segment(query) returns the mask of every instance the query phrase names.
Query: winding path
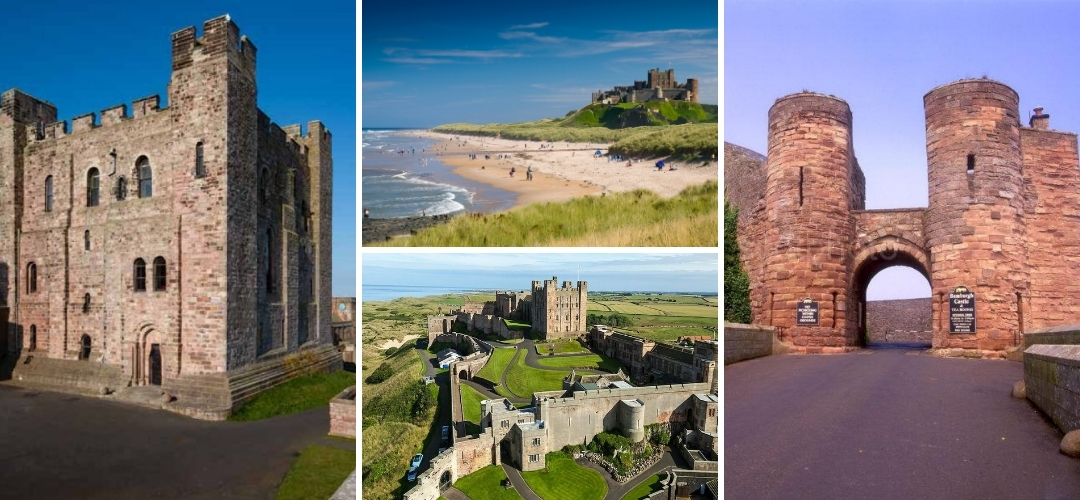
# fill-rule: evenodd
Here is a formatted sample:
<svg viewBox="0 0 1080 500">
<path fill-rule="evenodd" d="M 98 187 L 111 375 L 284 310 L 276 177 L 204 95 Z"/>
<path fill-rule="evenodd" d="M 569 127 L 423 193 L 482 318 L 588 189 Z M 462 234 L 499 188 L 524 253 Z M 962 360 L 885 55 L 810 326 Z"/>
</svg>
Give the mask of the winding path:
<svg viewBox="0 0 1080 500">
<path fill-rule="evenodd" d="M 524 500 L 543 500 L 539 496 L 534 493 L 524 480 L 519 471 L 515 468 L 503 462 L 502 468 L 518 493 Z"/>
</svg>

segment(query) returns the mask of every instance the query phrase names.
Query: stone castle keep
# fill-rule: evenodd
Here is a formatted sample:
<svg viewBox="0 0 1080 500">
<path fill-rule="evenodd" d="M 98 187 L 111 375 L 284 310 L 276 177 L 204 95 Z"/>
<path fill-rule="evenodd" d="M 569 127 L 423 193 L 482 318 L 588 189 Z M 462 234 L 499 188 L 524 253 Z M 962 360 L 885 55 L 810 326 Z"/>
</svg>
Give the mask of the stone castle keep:
<svg viewBox="0 0 1080 500">
<path fill-rule="evenodd" d="M 305 368 L 331 369 L 341 361 L 331 344 L 330 329 L 332 134 L 319 121 L 279 127 L 257 107 L 256 47 L 227 15 L 204 22 L 200 38 L 192 26 L 171 36 L 172 70 L 165 108 L 156 95 L 134 101 L 130 112 L 125 104 L 59 122 L 55 106 L 15 89 L 4 92 L 0 101 L 0 312 L 2 353 L 17 362 L 0 364 L 14 380 L 61 388 L 111 392 L 127 386 L 158 386 L 180 405 L 209 408 L 215 419 L 258 392 L 295 375 L 286 358 L 303 356 Z"/>
<path fill-rule="evenodd" d="M 532 328 L 532 333 L 538 338 L 546 340 L 576 337 L 587 332 L 587 281 L 578 281 L 575 288 L 570 281 L 564 281 L 560 287 L 556 276 L 550 280 L 532 281 L 531 293 L 497 291 L 495 301 L 481 302 L 467 301 L 461 308 L 446 315 L 428 316 L 428 340 L 432 342 L 435 335 L 451 332 L 454 322 L 462 322 L 466 329 L 494 333 L 506 338 L 521 338 L 522 332 L 508 330 L 502 319 L 528 322 Z"/>
<path fill-rule="evenodd" d="M 635 81 L 633 86 L 617 86 L 607 91 L 599 91 L 592 94 L 592 102 L 607 104 L 630 103 L 654 101 L 685 101 L 699 103 L 698 80 L 693 78 L 687 80 L 685 84 L 680 84 L 676 82 L 673 69 L 662 71 L 657 68 L 648 70 L 648 76 L 646 81 Z"/>
<path fill-rule="evenodd" d="M 914 268 L 926 277 L 932 288 L 932 347 L 946 355 L 1000 356 L 1003 350 L 1018 343 L 1024 331 L 1080 321 L 1080 307 L 1074 298 L 1080 294 L 1080 254 L 1073 243 L 1080 240 L 1080 168 L 1076 134 L 1049 129 L 1049 115 L 1037 108 L 1026 127 L 1021 122 L 1018 93 L 1006 85 L 986 79 L 968 79 L 936 87 L 924 96 L 930 206 L 924 208 L 865 210 L 865 180 L 852 144 L 852 114 L 847 104 L 836 97 L 807 92 L 781 97 L 768 112 L 768 148 L 764 174 L 757 180 L 744 182 L 740 207 L 739 241 L 744 265 L 750 277 L 754 322 L 783 328 L 783 336 L 805 352 L 836 352 L 859 346 L 865 340 L 867 284 L 880 270 L 898 265 Z M 949 324 L 958 314 L 950 305 L 950 294 L 965 286 L 974 296 L 973 333 Z M 817 306 L 816 323 L 797 321 L 796 309 L 805 298 Z"/>
</svg>

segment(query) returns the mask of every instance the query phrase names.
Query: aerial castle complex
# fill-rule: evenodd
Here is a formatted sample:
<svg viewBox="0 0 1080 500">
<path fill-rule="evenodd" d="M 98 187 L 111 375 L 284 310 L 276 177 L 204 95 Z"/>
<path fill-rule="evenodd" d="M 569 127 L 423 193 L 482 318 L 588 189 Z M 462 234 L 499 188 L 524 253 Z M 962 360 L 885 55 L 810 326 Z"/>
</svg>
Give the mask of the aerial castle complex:
<svg viewBox="0 0 1080 500">
<path fill-rule="evenodd" d="M 667 100 L 678 101 L 699 102 L 698 85 L 698 80 L 692 78 L 687 80 L 685 84 L 680 84 L 676 82 L 673 69 L 662 71 L 658 68 L 648 70 L 648 76 L 646 81 L 635 81 L 633 86 L 616 86 L 611 90 L 592 93 L 592 102 L 607 104 L 630 103 Z"/>
<path fill-rule="evenodd" d="M 257 107 L 256 47 L 226 15 L 204 22 L 201 38 L 192 26 L 172 34 L 172 69 L 166 108 L 155 95 L 134 101 L 130 113 L 124 104 L 74 118 L 70 124 L 58 120 L 55 106 L 14 89 L 3 93 L 0 103 L 0 355 L 8 354 L 1 366 L 10 378 L 49 387 L 109 393 L 131 386 L 158 386 L 177 406 L 206 409 L 201 415 L 218 419 L 238 403 L 294 374 L 285 358 L 303 356 L 305 368 L 331 369 L 341 361 L 331 344 L 331 133 L 319 122 L 279 127 Z"/>
<path fill-rule="evenodd" d="M 933 348 L 946 355 L 1000 356 L 1004 349 L 1017 344 L 1024 331 L 1080 321 L 1080 282 L 1072 278 L 1080 273 L 1080 253 L 1069 242 L 1080 241 L 1080 164 L 1075 133 L 1050 130 L 1048 114 L 1036 107 L 1026 127 L 1021 122 L 1018 93 L 1010 87 L 988 79 L 966 79 L 938 87 L 924 95 L 929 192 L 928 208 L 865 210 L 865 180 L 852 144 L 852 114 L 847 104 L 836 97 L 806 92 L 779 98 L 768 112 L 768 158 L 763 173 L 744 172 L 751 181 L 741 180 L 739 236 L 743 263 L 750 277 L 754 322 L 781 327 L 798 350 L 813 352 L 841 351 L 859 346 L 865 340 L 867 284 L 880 270 L 898 265 L 914 268 L 929 280 L 932 291 Z"/>
</svg>

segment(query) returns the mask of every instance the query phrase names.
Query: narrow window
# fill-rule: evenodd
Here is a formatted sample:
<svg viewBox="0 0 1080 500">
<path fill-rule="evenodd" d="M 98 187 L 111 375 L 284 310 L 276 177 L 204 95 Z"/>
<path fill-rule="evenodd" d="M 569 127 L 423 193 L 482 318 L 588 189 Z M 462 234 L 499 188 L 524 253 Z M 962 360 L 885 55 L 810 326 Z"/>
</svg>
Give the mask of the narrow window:
<svg viewBox="0 0 1080 500">
<path fill-rule="evenodd" d="M 28 264 L 27 285 L 29 293 L 35 293 L 37 290 L 37 272 L 36 263 L 32 262 Z"/>
<path fill-rule="evenodd" d="M 273 254 L 273 233 L 272 229 L 268 228 L 266 234 L 266 240 L 264 245 L 264 249 L 266 266 L 265 277 L 266 275 L 266 293 L 275 293 Z"/>
<path fill-rule="evenodd" d="M 90 231 L 85 229 L 84 234 L 84 250 L 88 252 L 91 248 L 90 235 Z"/>
<path fill-rule="evenodd" d="M 803 206 L 804 198 L 804 167 L 800 167 L 799 172 L 799 207 Z"/>
<path fill-rule="evenodd" d="M 84 334 L 81 338 L 81 346 L 79 354 L 79 360 L 88 360 L 90 356 L 91 348 L 91 340 L 88 335 Z"/>
<path fill-rule="evenodd" d="M 91 168 L 87 174 L 87 207 L 95 207 L 99 205 L 99 171 L 95 168 Z"/>
<path fill-rule="evenodd" d="M 1018 325 L 1018 331 L 1021 339 L 1023 338 L 1024 332 L 1024 323 L 1023 308 L 1022 295 L 1020 291 L 1015 292 L 1017 303 Z"/>
<path fill-rule="evenodd" d="M 204 155 L 203 143 L 199 141 L 196 145 L 195 172 L 195 178 L 202 178 L 205 176 Z"/>
<path fill-rule="evenodd" d="M 146 291 L 146 264 L 144 260 L 139 258 L 134 261 L 134 288 L 136 292 Z"/>
<path fill-rule="evenodd" d="M 967 157 L 967 164 L 966 173 L 970 175 L 974 173 L 975 165 L 975 155 L 970 153 Z"/>
<path fill-rule="evenodd" d="M 36 325 L 31 324 L 30 329 L 29 351 L 36 351 Z"/>
<path fill-rule="evenodd" d="M 148 157 L 142 156 L 136 161 L 136 168 L 138 177 L 139 189 L 139 198 L 147 198 L 152 197 L 153 193 L 152 174 L 152 170 Z"/>
<path fill-rule="evenodd" d="M 117 201 L 123 201 L 126 197 L 127 189 L 127 185 L 126 178 L 122 176 L 117 179 L 115 197 Z"/>
<path fill-rule="evenodd" d="M 82 312 L 85 314 L 89 312 L 90 308 L 91 297 L 89 293 L 84 294 L 84 300 L 82 308 Z"/>
<path fill-rule="evenodd" d="M 164 257 L 158 256 L 153 260 L 154 268 L 154 291 L 164 291 L 166 288 L 166 263 Z"/>
<path fill-rule="evenodd" d="M 262 168 L 262 174 L 259 180 L 260 186 L 259 186 L 261 197 L 263 203 L 267 203 L 269 199 L 269 172 L 267 168 Z"/>
<path fill-rule="evenodd" d="M 46 178 L 45 185 L 45 212 L 51 212 L 53 208 L 53 178 L 51 175 Z"/>
<path fill-rule="evenodd" d="M 832 292 L 832 328 L 836 328 L 837 304 L 837 300 L 838 292 Z"/>
</svg>

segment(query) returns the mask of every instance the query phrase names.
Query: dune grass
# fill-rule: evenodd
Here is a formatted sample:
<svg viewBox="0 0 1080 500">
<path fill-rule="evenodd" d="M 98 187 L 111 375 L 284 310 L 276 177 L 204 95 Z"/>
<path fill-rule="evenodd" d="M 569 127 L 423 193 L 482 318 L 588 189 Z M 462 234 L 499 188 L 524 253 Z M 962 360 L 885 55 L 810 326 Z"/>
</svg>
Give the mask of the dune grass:
<svg viewBox="0 0 1080 500">
<path fill-rule="evenodd" d="M 246 403 L 228 417 L 229 421 L 250 421 L 297 413 L 323 406 L 328 406 L 330 399 L 348 387 L 356 385 L 356 373 L 338 371 L 331 374 L 322 373 L 299 377 L 288 381 L 258 395 Z"/>
<path fill-rule="evenodd" d="M 576 500 L 603 499 L 607 493 L 607 485 L 603 477 L 599 472 L 579 465 L 568 455 L 562 452 L 551 452 L 546 455 L 546 468 L 540 471 L 522 472 L 522 476 L 531 489 L 539 496 L 545 500 Z"/>
<path fill-rule="evenodd" d="M 276 495 L 277 500 L 319 500 L 331 497 L 355 468 L 356 460 L 356 452 L 327 446 L 311 445 L 304 450 L 293 464 L 283 481 Z"/>
<path fill-rule="evenodd" d="M 456 488 L 473 500 L 513 500 L 522 498 L 514 488 L 504 488 L 501 484 L 507 477 L 501 466 L 489 465 L 461 478 L 453 484 Z"/>
<path fill-rule="evenodd" d="M 379 243 L 374 246 L 716 246 L 719 238 L 718 181 L 709 181 L 701 185 L 688 187 L 675 197 L 665 199 L 649 191 L 639 190 L 602 196 L 586 196 L 563 202 L 536 203 L 499 213 L 457 217 L 446 223 L 419 231 L 417 235 Z"/>
<path fill-rule="evenodd" d="M 570 371 L 557 371 L 545 370 L 528 367 L 525 363 L 525 356 L 521 355 L 506 374 L 506 388 L 523 398 L 531 398 L 534 392 L 562 390 L 562 379 L 568 375 Z"/>
<path fill-rule="evenodd" d="M 545 357 L 538 360 L 538 364 L 546 367 L 557 368 L 574 368 L 597 369 L 612 373 L 616 373 L 622 365 L 617 360 L 600 354 L 588 354 L 590 355 L 566 356 L 559 356 Z"/>
</svg>

